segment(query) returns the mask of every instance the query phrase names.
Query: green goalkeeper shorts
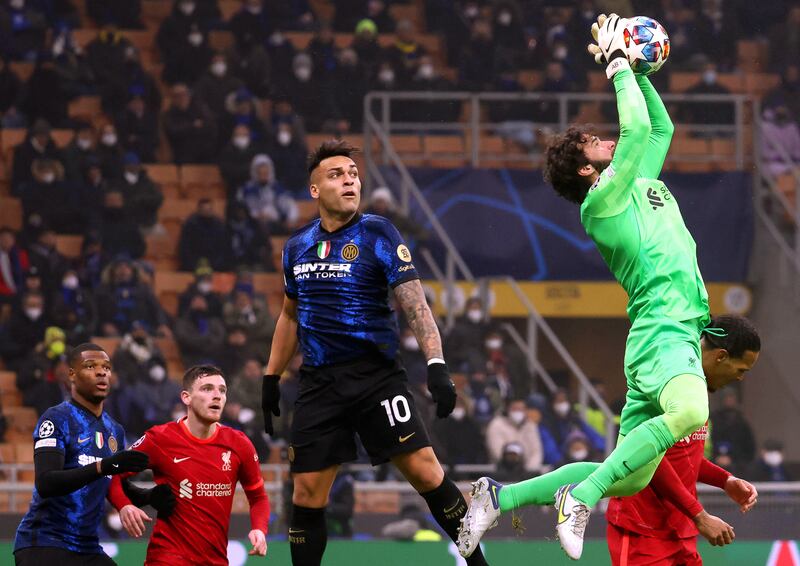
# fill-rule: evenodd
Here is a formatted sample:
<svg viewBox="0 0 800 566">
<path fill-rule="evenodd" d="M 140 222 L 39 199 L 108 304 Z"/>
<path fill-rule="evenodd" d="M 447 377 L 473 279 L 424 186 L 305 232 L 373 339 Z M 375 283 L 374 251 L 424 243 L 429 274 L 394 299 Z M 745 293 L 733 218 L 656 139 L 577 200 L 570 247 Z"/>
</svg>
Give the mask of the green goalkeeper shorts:
<svg viewBox="0 0 800 566">
<path fill-rule="evenodd" d="M 625 358 L 625 372 L 628 390 L 620 421 L 620 434 L 626 435 L 639 424 L 664 413 L 658 402 L 663 387 L 674 377 L 684 374 L 696 375 L 706 380 L 703 372 L 700 344 L 701 332 L 705 325 L 707 317 L 684 321 L 674 321 L 665 318 L 638 320 L 632 328 L 627 338 Z"/>
</svg>

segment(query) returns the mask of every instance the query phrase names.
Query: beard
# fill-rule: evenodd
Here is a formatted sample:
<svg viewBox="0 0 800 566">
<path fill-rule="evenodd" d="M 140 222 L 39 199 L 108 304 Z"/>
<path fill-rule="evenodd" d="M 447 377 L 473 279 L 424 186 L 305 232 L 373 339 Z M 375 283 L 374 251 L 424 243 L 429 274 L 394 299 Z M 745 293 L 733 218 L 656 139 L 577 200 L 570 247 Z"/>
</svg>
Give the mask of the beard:
<svg viewBox="0 0 800 566">
<path fill-rule="evenodd" d="M 611 159 L 607 160 L 593 160 L 595 161 L 589 160 L 589 164 L 593 166 L 598 173 L 602 173 L 611 163 Z"/>
</svg>

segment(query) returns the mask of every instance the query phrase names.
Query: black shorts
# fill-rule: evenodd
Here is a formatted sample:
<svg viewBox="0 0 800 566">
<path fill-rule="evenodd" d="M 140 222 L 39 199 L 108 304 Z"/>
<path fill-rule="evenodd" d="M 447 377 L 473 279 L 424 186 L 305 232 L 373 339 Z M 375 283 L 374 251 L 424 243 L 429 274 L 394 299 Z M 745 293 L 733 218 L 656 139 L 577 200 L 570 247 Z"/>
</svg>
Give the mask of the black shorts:
<svg viewBox="0 0 800 566">
<path fill-rule="evenodd" d="M 118 566 L 107 554 L 83 554 L 56 547 L 26 547 L 18 550 L 14 552 L 16 566 L 40 566 L 48 564 L 62 566 Z"/>
<path fill-rule="evenodd" d="M 404 369 L 398 362 L 377 357 L 321 367 L 301 366 L 300 372 L 299 394 L 295 405 L 290 437 L 289 458 L 292 472 L 307 472 L 316 471 L 357 459 L 355 433 L 359 435 L 373 465 L 381 464 L 400 454 L 411 452 L 430 445 L 428 434 L 407 385 L 407 377 Z"/>
</svg>

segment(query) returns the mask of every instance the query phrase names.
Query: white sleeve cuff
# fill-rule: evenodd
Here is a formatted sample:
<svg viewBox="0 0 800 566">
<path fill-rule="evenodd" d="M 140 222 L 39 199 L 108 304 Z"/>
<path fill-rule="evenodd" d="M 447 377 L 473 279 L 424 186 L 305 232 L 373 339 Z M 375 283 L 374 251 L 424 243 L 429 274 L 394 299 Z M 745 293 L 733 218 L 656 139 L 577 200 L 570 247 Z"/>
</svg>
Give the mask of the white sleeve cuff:
<svg viewBox="0 0 800 566">
<path fill-rule="evenodd" d="M 607 78 L 610 79 L 618 72 L 624 69 L 631 70 L 630 65 L 627 59 L 623 57 L 619 57 L 615 59 L 607 66 L 606 71 Z"/>
<path fill-rule="evenodd" d="M 427 361 L 427 365 L 430 366 L 430 365 L 438 363 L 445 364 L 445 362 L 443 359 L 439 358 L 432 358 Z"/>
</svg>

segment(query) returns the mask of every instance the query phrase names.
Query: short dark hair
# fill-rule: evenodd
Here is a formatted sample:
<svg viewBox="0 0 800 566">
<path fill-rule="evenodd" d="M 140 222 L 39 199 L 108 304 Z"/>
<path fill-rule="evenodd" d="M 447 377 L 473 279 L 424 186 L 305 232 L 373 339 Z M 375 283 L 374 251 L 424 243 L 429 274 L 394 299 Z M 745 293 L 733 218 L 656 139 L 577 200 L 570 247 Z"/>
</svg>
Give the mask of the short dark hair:
<svg viewBox="0 0 800 566">
<path fill-rule="evenodd" d="M 106 353 L 104 348 L 94 343 L 82 343 L 77 346 L 73 347 L 69 352 L 67 359 L 69 366 L 73 366 L 73 365 L 81 360 L 81 353 L 88 351 L 98 351 Z"/>
<path fill-rule="evenodd" d="M 741 358 L 746 351 L 759 352 L 761 347 L 760 337 L 756 328 L 746 317 L 735 315 L 720 315 L 713 317 L 708 325 L 708 329 L 718 328 L 725 332 L 726 336 L 720 336 L 708 330 L 703 330 L 703 337 L 712 347 L 725 349 L 731 358 Z"/>
<path fill-rule="evenodd" d="M 589 163 L 582 145 L 593 131 L 590 126 L 572 126 L 564 133 L 554 138 L 547 147 L 544 172 L 544 179 L 551 184 L 560 196 L 574 203 L 581 204 L 585 198 L 589 188 L 588 178 L 578 174 L 578 170 Z"/>
<path fill-rule="evenodd" d="M 188 368 L 184 374 L 182 381 L 183 390 L 190 390 L 194 382 L 200 378 L 212 375 L 221 375 L 227 382 L 227 378 L 221 369 L 212 365 L 198 365 Z"/>
<path fill-rule="evenodd" d="M 342 156 L 350 158 L 361 151 L 344 140 L 334 140 L 323 141 L 313 152 L 309 154 L 307 162 L 309 176 L 319 166 L 322 161 L 328 158 L 336 156 Z"/>
</svg>

